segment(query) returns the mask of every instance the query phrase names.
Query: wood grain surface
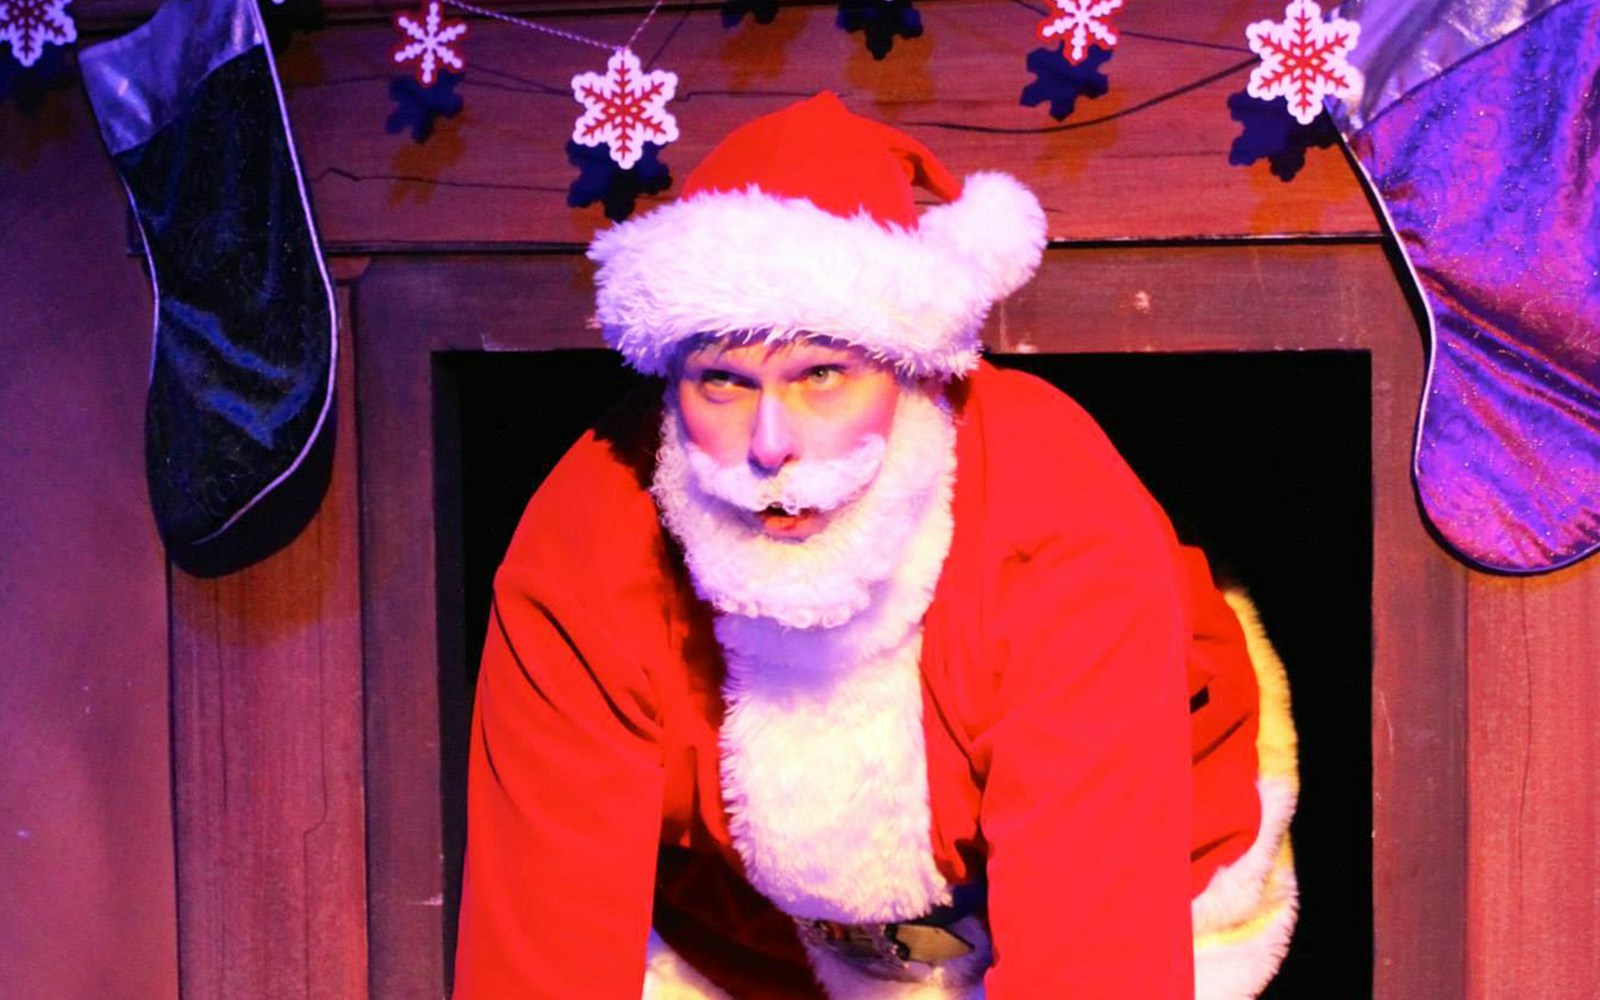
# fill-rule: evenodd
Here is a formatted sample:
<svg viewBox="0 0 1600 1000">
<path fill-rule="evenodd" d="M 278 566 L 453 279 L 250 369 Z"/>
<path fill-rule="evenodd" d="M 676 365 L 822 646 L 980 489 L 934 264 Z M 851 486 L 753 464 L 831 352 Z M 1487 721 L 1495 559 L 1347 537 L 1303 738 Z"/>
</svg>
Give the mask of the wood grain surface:
<svg viewBox="0 0 1600 1000">
<path fill-rule="evenodd" d="M 1600 564 L 1593 559 L 1546 577 L 1523 579 L 1474 574 L 1468 590 L 1471 716 L 1470 874 L 1469 907 L 1470 1000 L 1511 1000 L 1522 997 L 1583 998 L 1600 993 L 1600 798 L 1600 739 L 1596 735 L 1600 706 Z"/>
<path fill-rule="evenodd" d="M 170 577 L 174 807 L 177 844 L 180 992 L 186 1000 L 230 1000 L 247 997 L 359 1000 L 367 995 L 367 903 L 363 790 L 363 703 L 353 358 L 341 352 L 338 427 L 332 479 L 319 513 L 297 539 L 262 562 L 218 579 L 198 579 L 173 568 Z"/>
<path fill-rule="evenodd" d="M 366 638 L 368 857 L 370 871 L 372 996 L 383 998 L 435 998 L 446 977 L 444 954 L 452 929 L 443 924 L 440 904 L 445 885 L 440 762 L 442 728 L 462 724 L 459 707 L 471 704 L 464 677 L 440 672 L 439 602 L 460 597 L 437 592 L 440 564 L 435 516 L 440 493 L 434 477 L 449 457 L 435 454 L 436 409 L 433 358 L 436 352 L 599 346 L 599 333 L 586 325 L 592 309 L 588 263 L 573 253 L 549 257 L 382 257 L 374 260 L 356 289 L 361 368 L 363 631 Z"/>
</svg>

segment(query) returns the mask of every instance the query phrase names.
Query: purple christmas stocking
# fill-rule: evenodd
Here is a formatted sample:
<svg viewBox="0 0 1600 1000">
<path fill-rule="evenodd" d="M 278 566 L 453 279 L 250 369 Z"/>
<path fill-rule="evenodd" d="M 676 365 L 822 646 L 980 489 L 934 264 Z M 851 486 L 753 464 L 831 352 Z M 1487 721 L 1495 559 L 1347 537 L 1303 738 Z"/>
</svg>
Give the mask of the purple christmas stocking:
<svg viewBox="0 0 1600 1000">
<path fill-rule="evenodd" d="M 1486 569 L 1518 573 L 1548 570 L 1575 562 L 1600 545 L 1600 0 L 1433 0 L 1396 4 L 1346 2 L 1338 14 L 1361 22 L 1360 42 L 1350 58 L 1366 75 L 1362 98 L 1333 111 L 1381 200 L 1423 294 L 1431 324 L 1431 351 L 1413 470 L 1422 506 L 1444 540 L 1465 558 Z"/>
</svg>

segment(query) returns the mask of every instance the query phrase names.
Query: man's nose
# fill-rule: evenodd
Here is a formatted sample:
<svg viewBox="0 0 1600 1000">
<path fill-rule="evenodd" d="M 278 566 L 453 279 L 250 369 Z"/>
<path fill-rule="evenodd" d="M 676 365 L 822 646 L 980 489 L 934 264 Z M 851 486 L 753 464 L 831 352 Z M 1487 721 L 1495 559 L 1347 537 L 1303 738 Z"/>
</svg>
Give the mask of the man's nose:
<svg viewBox="0 0 1600 1000">
<path fill-rule="evenodd" d="M 797 443 L 791 417 L 781 399 L 772 393 L 763 393 L 758 403 L 749 446 L 749 461 L 756 470 L 767 472 L 775 472 L 797 457 Z"/>
</svg>

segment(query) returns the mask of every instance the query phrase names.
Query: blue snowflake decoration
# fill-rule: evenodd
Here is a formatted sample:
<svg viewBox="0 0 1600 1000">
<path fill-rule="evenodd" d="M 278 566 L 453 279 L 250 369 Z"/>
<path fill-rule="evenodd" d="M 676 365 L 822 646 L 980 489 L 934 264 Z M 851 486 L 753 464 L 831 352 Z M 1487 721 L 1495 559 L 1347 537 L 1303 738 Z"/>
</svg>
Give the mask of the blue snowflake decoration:
<svg viewBox="0 0 1600 1000">
<path fill-rule="evenodd" d="M 1108 92 L 1110 82 L 1100 68 L 1112 58 L 1113 50 L 1090 47 L 1082 63 L 1074 64 L 1066 57 L 1063 45 L 1041 48 L 1028 53 L 1025 66 L 1036 78 L 1022 89 L 1019 102 L 1024 107 L 1036 107 L 1048 101 L 1050 115 L 1058 122 L 1072 114 L 1079 97 L 1099 98 Z"/>
<path fill-rule="evenodd" d="M 884 60 L 892 48 L 895 38 L 913 39 L 922 36 L 923 28 L 920 13 L 913 8 L 912 0 L 847 0 L 840 3 L 836 21 L 838 27 L 848 32 L 860 31 L 864 33 L 868 50 L 876 60 Z"/>
<path fill-rule="evenodd" d="M 726 0 L 721 5 L 720 11 L 722 24 L 726 28 L 731 28 L 739 24 L 748 13 L 755 22 L 762 25 L 770 24 L 775 18 L 778 6 L 777 0 Z"/>
<path fill-rule="evenodd" d="M 414 143 L 424 143 L 432 134 L 439 118 L 453 118 L 463 109 L 464 99 L 454 91 L 463 77 L 459 73 L 441 72 L 432 86 L 423 86 L 409 73 L 390 78 L 389 95 L 396 105 L 385 123 L 385 131 L 393 135 L 409 128 Z"/>
<path fill-rule="evenodd" d="M 581 172 L 569 187 L 567 203 L 570 207 L 583 208 L 600 201 L 606 218 L 619 223 L 630 216 L 640 195 L 661 193 L 671 186 L 672 181 L 669 168 L 658 159 L 659 147 L 651 143 L 645 143 L 640 156 L 631 168 L 623 170 L 612 158 L 606 146 L 591 147 L 569 140 L 566 146 L 568 160 Z"/>
<path fill-rule="evenodd" d="M 24 115 L 31 117 L 38 113 L 49 92 L 71 88 L 74 76 L 64 55 L 65 49 L 55 46 L 44 46 L 39 56 L 31 66 L 24 66 L 11 56 L 4 48 L 0 46 L 0 104 L 12 99 Z"/>
<path fill-rule="evenodd" d="M 1268 160 L 1272 174 L 1287 183 L 1304 167 L 1308 148 L 1329 148 L 1338 141 L 1338 135 L 1328 115 L 1320 114 L 1309 124 L 1299 123 L 1282 102 L 1258 100 L 1241 90 L 1227 99 L 1231 117 L 1245 126 L 1243 131 L 1234 141 L 1229 152 L 1229 163 L 1236 166 L 1248 166 L 1262 159 Z"/>
<path fill-rule="evenodd" d="M 262 18 L 266 28 L 270 47 L 275 54 L 281 54 L 295 33 L 315 33 L 325 27 L 326 16 L 322 0 L 273 0 L 273 2 L 261 5 Z"/>
</svg>

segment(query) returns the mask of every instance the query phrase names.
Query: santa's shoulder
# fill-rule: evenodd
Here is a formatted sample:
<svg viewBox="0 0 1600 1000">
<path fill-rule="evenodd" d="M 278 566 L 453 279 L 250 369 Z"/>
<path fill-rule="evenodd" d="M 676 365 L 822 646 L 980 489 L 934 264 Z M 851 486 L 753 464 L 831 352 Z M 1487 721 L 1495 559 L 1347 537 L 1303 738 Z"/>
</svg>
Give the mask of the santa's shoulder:
<svg viewBox="0 0 1600 1000">
<path fill-rule="evenodd" d="M 1010 525 L 1018 532 L 1058 532 L 1068 526 L 1102 535 L 1140 535 L 1166 539 L 1171 531 L 1161 510 L 1093 417 L 1061 390 L 1036 376 L 983 363 L 971 376 L 951 388 L 958 421 L 957 495 L 977 493 L 987 520 Z"/>
<path fill-rule="evenodd" d="M 595 585 L 607 580 L 620 587 L 630 586 L 625 578 L 655 571 L 664 558 L 662 534 L 648 486 L 659 437 L 661 389 L 656 384 L 634 391 L 572 445 L 539 486 L 527 504 L 501 568 L 501 574 L 532 572 L 545 579 L 583 579 Z"/>
</svg>

